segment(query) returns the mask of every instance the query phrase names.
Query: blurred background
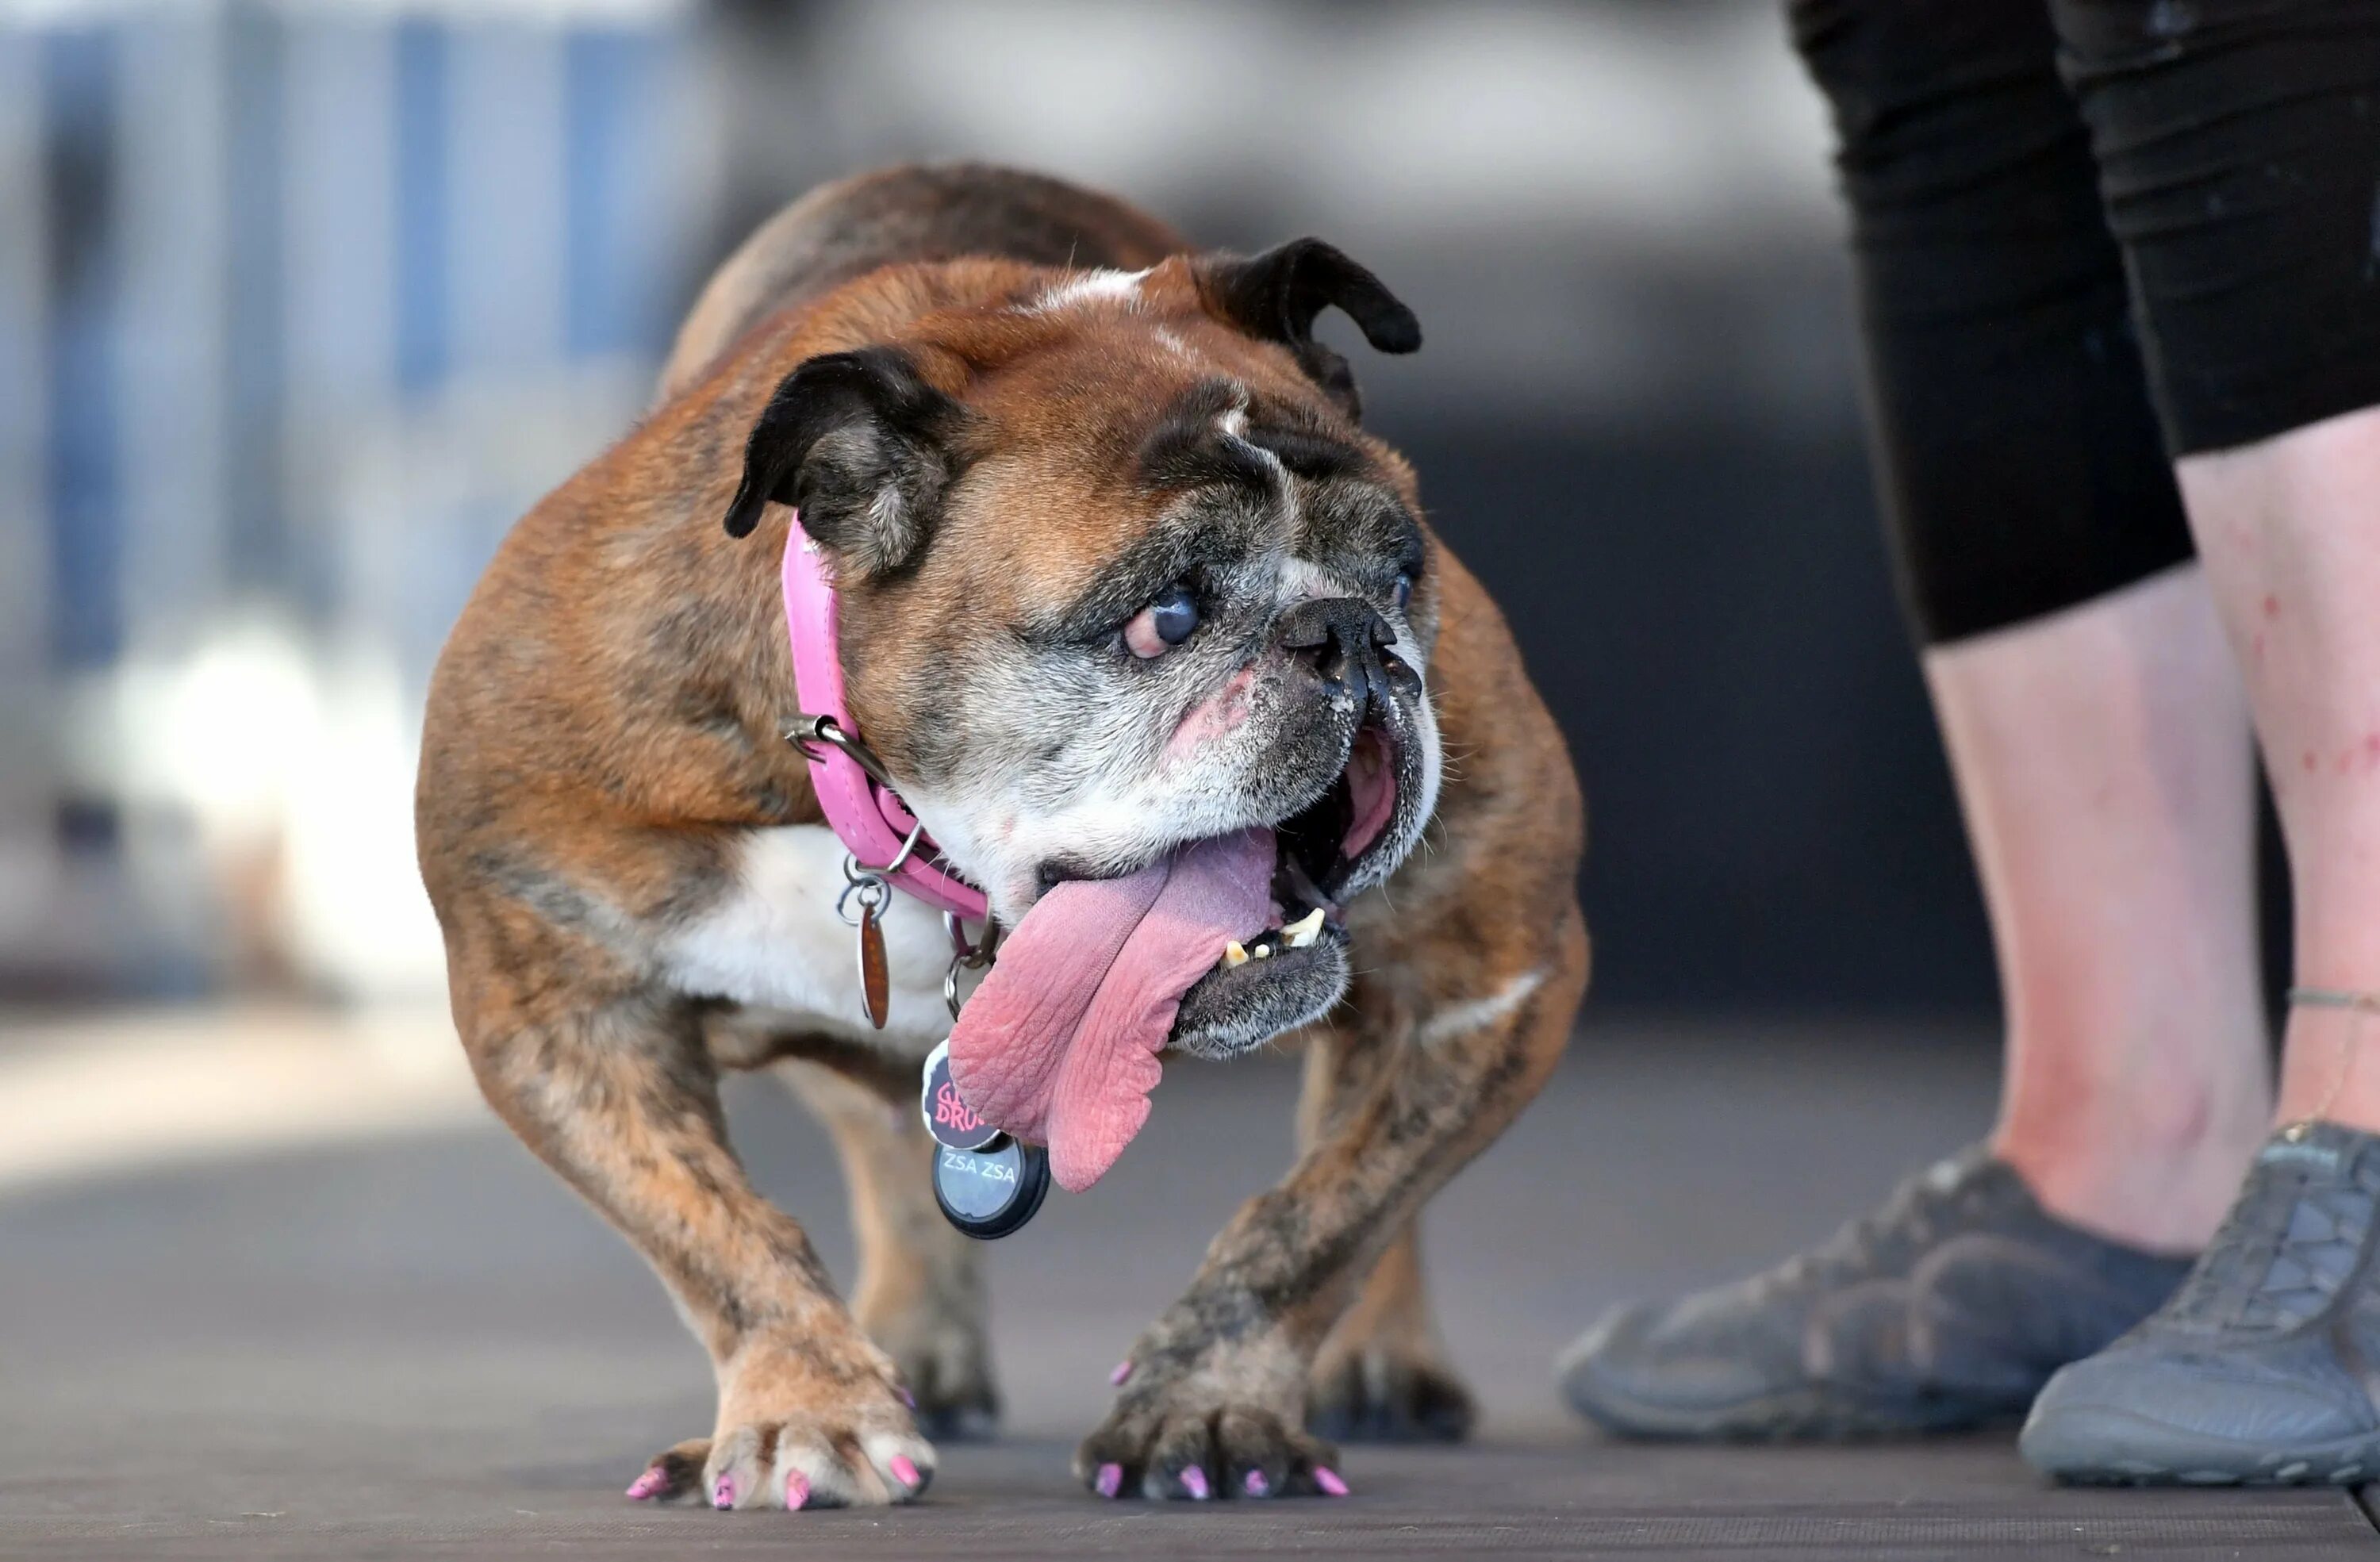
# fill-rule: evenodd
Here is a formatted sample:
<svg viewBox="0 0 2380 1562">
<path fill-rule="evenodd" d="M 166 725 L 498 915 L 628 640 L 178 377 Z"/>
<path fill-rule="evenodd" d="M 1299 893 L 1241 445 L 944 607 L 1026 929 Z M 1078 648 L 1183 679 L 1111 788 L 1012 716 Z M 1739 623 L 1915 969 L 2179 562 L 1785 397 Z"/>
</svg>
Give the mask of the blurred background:
<svg viewBox="0 0 2380 1562">
<path fill-rule="evenodd" d="M 1552 5 L 909 0 L 12 0 L 0 14 L 0 1002 L 184 1001 L 266 993 L 341 1001 L 435 1001 L 441 952 L 412 866 L 408 802 L 423 684 L 450 622 L 508 523 L 638 414 L 675 319 L 709 269 L 757 220 L 818 180 L 905 158 L 1008 159 L 1123 191 L 1208 242 L 1248 248 L 1311 231 L 1350 248 L 1416 306 L 1429 345 L 1414 360 L 1358 359 L 1375 424 L 1415 457 L 1439 528 L 1499 594 L 1585 772 L 1593 825 L 1585 897 L 1598 941 L 1597 1005 L 1732 1016 L 1984 1011 L 1989 952 L 1945 778 L 1891 593 L 1862 459 L 1848 300 L 1821 106 L 1788 52 L 1779 7 L 1754 0 L 1622 0 Z"/>
</svg>

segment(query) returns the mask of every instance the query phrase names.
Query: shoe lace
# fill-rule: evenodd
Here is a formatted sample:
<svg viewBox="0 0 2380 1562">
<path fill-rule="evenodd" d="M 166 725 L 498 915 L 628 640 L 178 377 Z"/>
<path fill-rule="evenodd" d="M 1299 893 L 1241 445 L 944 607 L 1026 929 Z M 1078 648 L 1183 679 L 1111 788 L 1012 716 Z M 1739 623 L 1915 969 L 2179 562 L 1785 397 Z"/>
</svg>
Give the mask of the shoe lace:
<svg viewBox="0 0 2380 1562">
<path fill-rule="evenodd" d="M 1789 1258 L 1761 1277 L 1773 1287 L 1785 1290 L 1888 1267 L 1891 1258 L 1933 1245 L 1937 1229 L 1949 1217 L 1973 1207 L 1979 1195 L 1972 1159 L 1952 1156 L 1903 1180 L 1876 1208 L 1848 1222 L 1822 1243 Z"/>
<path fill-rule="evenodd" d="M 2263 1328 L 2290 1328 L 2327 1310 L 2358 1259 L 2373 1217 L 2374 1175 L 2368 1157 L 2346 1179 L 2319 1176 L 2312 1166 L 2264 1159 L 2252 1168 L 2248 1183 L 2164 1314 L 2205 1324 Z"/>
</svg>

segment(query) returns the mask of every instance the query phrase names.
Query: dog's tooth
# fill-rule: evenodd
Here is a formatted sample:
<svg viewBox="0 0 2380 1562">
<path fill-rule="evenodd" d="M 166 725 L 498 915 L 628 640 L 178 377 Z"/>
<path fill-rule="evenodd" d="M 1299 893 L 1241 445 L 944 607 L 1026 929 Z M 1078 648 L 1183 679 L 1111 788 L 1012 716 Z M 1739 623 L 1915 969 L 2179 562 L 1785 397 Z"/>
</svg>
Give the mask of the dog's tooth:
<svg viewBox="0 0 2380 1562">
<path fill-rule="evenodd" d="M 1230 940 L 1227 944 L 1220 962 L 1227 968 L 1235 968 L 1250 960 L 1250 952 L 1237 940 Z"/>
<path fill-rule="evenodd" d="M 1322 908 L 1317 907 L 1310 910 L 1306 915 L 1284 926 L 1281 930 L 1285 941 L 1290 948 L 1305 948 L 1315 943 L 1318 938 L 1324 918 Z"/>
<path fill-rule="evenodd" d="M 1259 944 L 1251 952 L 1251 958 L 1257 959 L 1263 959 L 1269 958 L 1273 951 L 1271 944 Z"/>
</svg>

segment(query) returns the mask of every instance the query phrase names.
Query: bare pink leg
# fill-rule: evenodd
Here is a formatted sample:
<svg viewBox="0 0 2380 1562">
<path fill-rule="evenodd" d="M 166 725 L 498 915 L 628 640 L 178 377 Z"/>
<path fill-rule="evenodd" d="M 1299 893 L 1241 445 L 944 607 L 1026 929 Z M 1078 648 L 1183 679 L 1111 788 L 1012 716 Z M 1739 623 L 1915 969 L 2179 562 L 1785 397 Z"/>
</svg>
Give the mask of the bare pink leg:
<svg viewBox="0 0 2380 1562">
<path fill-rule="evenodd" d="M 2212 1234 L 2265 1128 L 2270 1097 L 2252 910 L 2252 773 L 2243 693 L 2199 569 L 2185 565 L 2064 612 L 1928 650 L 1924 664 L 1954 770 L 1992 925 L 2007 1016 L 2003 1105 L 1993 1144 L 2053 1213 L 2116 1239 L 2157 1250 L 2193 1250 Z"/>
<path fill-rule="evenodd" d="M 2301 985 L 2380 992 L 2380 408 L 2366 408 L 2237 450 L 2184 458 L 2177 468 L 2201 554 L 2240 662 L 2285 836 L 2292 878 L 2296 981 Z M 2301 1007 L 2289 1016 L 2277 1112 L 2283 1121 L 2313 1116 L 2380 1132 L 2380 1019 Z"/>
</svg>

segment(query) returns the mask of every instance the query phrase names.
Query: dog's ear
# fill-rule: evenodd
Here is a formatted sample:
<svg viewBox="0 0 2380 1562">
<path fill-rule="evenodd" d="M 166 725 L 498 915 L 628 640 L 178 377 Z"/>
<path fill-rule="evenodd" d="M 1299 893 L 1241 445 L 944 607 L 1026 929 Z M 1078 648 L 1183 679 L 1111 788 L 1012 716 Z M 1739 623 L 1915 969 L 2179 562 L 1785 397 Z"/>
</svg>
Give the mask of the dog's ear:
<svg viewBox="0 0 2380 1562">
<path fill-rule="evenodd" d="M 1345 357 L 1313 337 L 1312 325 L 1323 309 L 1336 307 L 1352 318 L 1374 349 L 1395 354 L 1414 353 L 1422 345 L 1418 319 L 1374 273 L 1331 245 L 1308 236 L 1293 240 L 1252 257 L 1218 255 L 1202 258 L 1193 268 L 1208 310 L 1252 335 L 1288 345 L 1308 376 L 1353 417 L 1360 415 L 1360 399 Z"/>
<path fill-rule="evenodd" d="M 756 527 L 767 502 L 795 505 L 806 531 L 834 552 L 845 568 L 862 576 L 896 569 L 916 557 L 959 461 L 956 445 L 969 417 L 962 406 L 926 381 L 906 353 L 880 346 L 808 358 L 781 382 L 748 436 L 740 484 L 723 521 L 730 536 L 746 537 Z"/>
</svg>

